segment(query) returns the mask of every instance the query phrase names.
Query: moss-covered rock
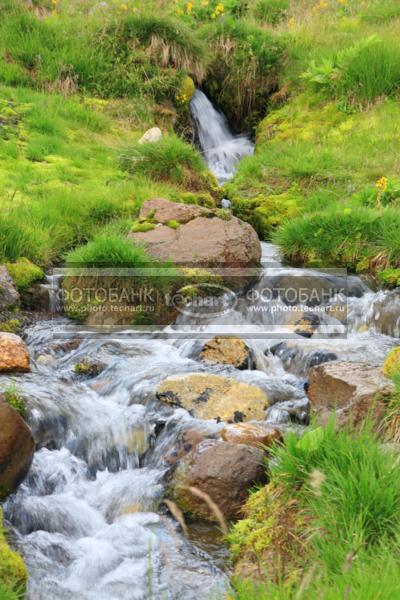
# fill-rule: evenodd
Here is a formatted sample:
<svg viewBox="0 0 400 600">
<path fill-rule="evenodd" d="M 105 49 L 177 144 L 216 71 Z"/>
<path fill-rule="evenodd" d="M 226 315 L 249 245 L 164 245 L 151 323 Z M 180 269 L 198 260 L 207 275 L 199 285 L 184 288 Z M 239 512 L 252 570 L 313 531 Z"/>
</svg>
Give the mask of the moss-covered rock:
<svg viewBox="0 0 400 600">
<path fill-rule="evenodd" d="M 17 411 L 19 415 L 24 419 L 26 415 L 26 406 L 25 401 L 23 397 L 20 393 L 15 385 L 12 385 L 5 390 L 4 395 L 5 400 L 10 407 Z"/>
<path fill-rule="evenodd" d="M 42 269 L 26 258 L 22 257 L 13 263 L 7 263 L 6 266 L 17 288 L 20 292 L 26 290 L 33 282 L 44 279 L 44 273 Z"/>
<path fill-rule="evenodd" d="M 7 541 L 6 534 L 3 525 L 3 515 L 0 507 L 0 595 L 1 593 L 1 586 L 2 584 L 18 592 L 23 593 L 26 587 L 28 576 L 28 572 L 25 564 L 22 558 L 18 553 L 11 549 Z"/>
<path fill-rule="evenodd" d="M 153 223 L 148 221 L 142 220 L 137 220 L 133 222 L 131 229 L 132 232 L 145 232 L 150 231 L 154 229 L 156 225 Z"/>
<path fill-rule="evenodd" d="M 19 329 L 21 326 L 21 321 L 18 319 L 9 319 L 9 320 L 2 322 L 0 322 L 0 332 L 11 333 L 17 333 Z"/>
<path fill-rule="evenodd" d="M 387 269 L 379 273 L 378 274 L 379 279 L 385 284 L 390 287 L 396 287 L 400 286 L 400 269 L 395 269 L 391 268 L 393 269 Z"/>
<path fill-rule="evenodd" d="M 293 497 L 289 499 L 283 489 L 273 484 L 269 484 L 250 496 L 243 508 L 245 518 L 237 522 L 232 528 L 227 538 L 235 564 L 234 575 L 243 579 L 265 580 L 277 582 L 283 579 L 293 582 L 301 577 L 301 567 L 305 564 L 307 535 L 307 520 L 305 515 L 300 509 L 299 502 Z"/>
<path fill-rule="evenodd" d="M 176 101 L 180 104 L 188 104 L 192 98 L 195 92 L 195 84 L 192 78 L 186 75 L 182 80 L 178 92 L 176 96 Z"/>
<path fill-rule="evenodd" d="M 233 211 L 236 216 L 252 225 L 262 239 L 268 239 L 273 231 L 280 225 L 286 221 L 298 216 L 302 212 L 304 201 L 299 194 L 290 190 L 280 194 L 273 194 L 269 195 L 259 194 L 252 198 L 245 198 L 239 197 L 233 198 Z"/>
<path fill-rule="evenodd" d="M 383 366 L 383 372 L 385 376 L 391 378 L 396 375 L 400 375 L 400 346 L 391 350 L 386 357 Z"/>
</svg>

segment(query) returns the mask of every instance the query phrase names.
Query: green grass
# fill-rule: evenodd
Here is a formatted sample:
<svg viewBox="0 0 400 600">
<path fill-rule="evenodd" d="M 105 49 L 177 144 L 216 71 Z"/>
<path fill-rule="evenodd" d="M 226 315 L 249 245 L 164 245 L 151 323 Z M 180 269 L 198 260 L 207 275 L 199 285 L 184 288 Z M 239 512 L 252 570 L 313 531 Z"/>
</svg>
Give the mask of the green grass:
<svg viewBox="0 0 400 600">
<path fill-rule="evenodd" d="M 205 175 L 206 168 L 203 159 L 197 150 L 174 135 L 170 135 L 157 142 L 141 144 L 126 149 L 121 157 L 120 162 L 122 168 L 133 174 L 139 173 L 156 181 L 170 181 L 175 184 L 179 184 L 189 188 L 199 183 L 201 188 L 201 177 Z"/>
<path fill-rule="evenodd" d="M 353 270 L 363 270 L 377 261 L 380 267 L 390 264 L 400 265 L 400 213 L 392 209 L 386 209 L 382 211 L 348 207 L 338 210 L 336 207 L 328 211 L 312 213 L 290 221 L 283 225 L 274 236 L 274 240 L 281 245 L 286 256 L 290 257 L 293 261 L 316 266 L 345 266 Z M 330 235 L 325 234 L 329 231 Z"/>
<path fill-rule="evenodd" d="M 345 106 L 357 104 L 365 105 L 374 101 L 380 97 L 389 97 L 398 93 L 400 89 L 400 51 L 397 44 L 391 41 L 381 40 L 375 35 L 359 40 L 353 45 L 341 51 L 319 64 L 313 63 L 303 77 L 318 90 L 322 90 L 325 94 L 343 102 Z"/>
<path fill-rule="evenodd" d="M 98 266 L 117 267 L 138 267 L 148 265 L 151 261 L 148 255 L 142 247 L 136 246 L 130 241 L 116 234 L 101 233 L 86 245 L 77 247 L 66 255 L 66 259 L 67 265 L 76 266 L 94 267 Z"/>
<path fill-rule="evenodd" d="M 262 29 L 244 20 L 237 20 L 231 17 L 204 27 L 202 34 L 213 50 L 213 59 L 210 64 L 208 78 L 205 83 L 206 89 L 222 108 L 232 123 L 239 131 L 248 130 L 265 114 L 269 97 L 278 87 L 279 75 L 282 70 L 285 48 L 283 40 L 270 31 Z"/>
<path fill-rule="evenodd" d="M 20 394 L 16 385 L 10 385 L 4 392 L 6 402 L 24 418 L 26 415 L 26 407 L 25 402 L 23 398 Z"/>
<path fill-rule="evenodd" d="M 0 86 L 0 118 L 5 124 L 0 135 L 0 157 L 2 165 L 0 172 L 0 261 L 16 261 L 23 256 L 41 267 L 59 262 L 68 250 L 93 238 L 109 223 L 122 218 L 135 218 L 143 201 L 152 197 L 164 197 L 178 200 L 183 192 L 170 181 L 155 181 L 141 174 L 129 176 L 119 168 L 119 156 L 129 141 L 138 139 L 150 123 L 135 114 L 136 105 L 130 101 L 108 101 L 76 96 L 65 98 L 55 94 L 38 93 L 27 88 L 13 88 Z M 136 130 L 139 119 L 141 130 Z M 197 162 L 204 167 L 200 157 Z"/>
<path fill-rule="evenodd" d="M 287 490 L 281 501 L 289 503 L 297 497 L 298 507 L 307 517 L 307 526 L 303 562 L 303 576 L 294 576 L 283 582 L 270 581 L 259 585 L 244 581 L 237 581 L 238 598 L 248 600 L 255 598 L 297 598 L 301 588 L 307 597 L 340 598 L 395 598 L 400 586 L 397 575 L 400 558 L 398 547 L 400 528 L 400 491 L 398 485 L 400 467 L 395 453 L 382 447 L 367 423 L 359 432 L 337 429 L 332 421 L 327 427 L 313 429 L 300 438 L 294 433 L 286 435 L 284 446 L 274 447 L 270 471 L 271 484 Z M 234 528 L 230 538 L 246 547 L 246 531 L 240 523 Z M 253 521 L 252 538 L 258 530 L 261 536 L 268 528 L 268 520 Z M 260 562 L 261 578 L 269 579 L 273 574 L 267 572 L 263 574 Z"/>
<path fill-rule="evenodd" d="M 285 16 L 289 8 L 289 0 L 257 0 L 255 5 L 254 14 L 255 18 L 261 21 L 269 24 L 274 25 L 278 24 Z"/>
</svg>

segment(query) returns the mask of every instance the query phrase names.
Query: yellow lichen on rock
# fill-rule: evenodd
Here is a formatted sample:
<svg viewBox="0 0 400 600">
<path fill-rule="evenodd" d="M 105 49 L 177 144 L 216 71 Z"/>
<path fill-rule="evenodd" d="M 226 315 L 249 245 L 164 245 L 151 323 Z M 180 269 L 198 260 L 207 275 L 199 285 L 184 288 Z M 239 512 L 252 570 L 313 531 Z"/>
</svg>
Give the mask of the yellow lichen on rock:
<svg viewBox="0 0 400 600">
<path fill-rule="evenodd" d="M 157 397 L 162 401 L 172 405 L 179 406 L 186 409 L 198 419 L 217 419 L 228 422 L 256 420 L 263 420 L 265 416 L 265 411 L 269 404 L 268 398 L 265 392 L 254 386 L 239 382 L 233 379 L 216 375 L 197 373 L 191 373 L 180 376 L 174 376 L 167 379 L 160 384 L 157 390 Z"/>
<path fill-rule="evenodd" d="M 400 375 L 400 346 L 391 350 L 386 357 L 383 366 L 383 372 L 385 376 L 391 378 L 396 375 Z"/>
<path fill-rule="evenodd" d="M 11 549 L 7 542 L 2 522 L 3 518 L 2 511 L 0 508 L 0 584 L 5 584 L 19 590 L 24 590 L 28 579 L 28 574 L 26 566 L 22 558 L 18 553 Z"/>
</svg>

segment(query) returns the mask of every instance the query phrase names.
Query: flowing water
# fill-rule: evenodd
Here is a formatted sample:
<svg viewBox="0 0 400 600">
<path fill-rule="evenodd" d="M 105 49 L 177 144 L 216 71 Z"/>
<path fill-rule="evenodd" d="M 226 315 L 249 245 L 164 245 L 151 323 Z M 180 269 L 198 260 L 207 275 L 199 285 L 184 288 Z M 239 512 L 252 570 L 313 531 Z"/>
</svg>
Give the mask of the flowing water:
<svg viewBox="0 0 400 600">
<path fill-rule="evenodd" d="M 253 154 L 254 150 L 254 146 L 246 135 L 237 136 L 233 136 L 229 128 L 226 118 L 222 113 L 217 111 L 204 93 L 197 89 L 190 104 L 191 113 L 195 122 L 199 143 L 205 159 L 210 171 L 214 173 L 220 183 L 223 183 L 233 177 L 237 163 L 241 158 Z"/>
<path fill-rule="evenodd" d="M 347 337 L 336 337 L 344 334 L 344 319 L 323 314 L 315 338 L 309 339 L 296 335 L 289 339 L 281 339 L 291 328 L 291 319 L 281 298 L 273 298 L 266 306 L 282 310 L 250 312 L 248 296 L 242 294 L 231 313 L 198 324 L 183 314 L 169 329 L 171 339 L 114 339 L 111 335 L 96 339 L 83 336 L 78 341 L 74 332 L 60 340 L 57 335 L 68 326 L 68 321 L 60 316 L 38 322 L 27 331 L 26 338 L 32 357 L 32 372 L 17 378 L 18 387 L 27 399 L 29 422 L 38 444 L 30 473 L 19 489 L 5 504 L 5 517 L 12 524 L 16 542 L 25 557 L 30 573 L 29 600 L 69 599 L 80 600 L 208 600 L 222 597 L 229 584 L 224 569 L 224 550 L 208 529 L 196 524 L 189 539 L 184 538 L 162 504 L 167 468 L 163 457 L 183 427 L 205 427 L 182 409 L 167 407 L 156 400 L 154 392 L 158 383 L 171 374 L 191 372 L 219 373 L 259 386 L 267 392 L 273 404 L 264 417 L 270 422 L 287 424 L 306 421 L 308 405 L 304 387 L 310 366 L 333 357 L 379 364 L 400 334 L 399 296 L 392 292 L 373 291 L 357 278 L 351 278 L 346 295 L 340 295 L 332 300 L 336 307 L 347 304 Z M 256 356 L 257 369 L 242 371 L 226 366 L 205 364 L 195 359 L 199 339 L 173 339 L 174 327 L 191 324 L 195 330 L 243 334 Z M 332 279 L 332 274 L 316 272 L 310 281 L 310 272 L 282 266 L 278 247 L 263 243 L 263 259 L 266 264 L 251 292 L 260 292 L 278 277 L 293 277 L 309 286 Z M 75 374 L 74 366 L 83 360 L 101 364 L 103 370 L 93 378 L 83 378 Z M 213 119 L 206 113 L 198 132 L 226 124 L 216 111 Z M 209 422 L 207 426 L 217 432 L 221 424 Z M 1 384 L 5 387 L 15 378 L 4 377 Z"/>
</svg>

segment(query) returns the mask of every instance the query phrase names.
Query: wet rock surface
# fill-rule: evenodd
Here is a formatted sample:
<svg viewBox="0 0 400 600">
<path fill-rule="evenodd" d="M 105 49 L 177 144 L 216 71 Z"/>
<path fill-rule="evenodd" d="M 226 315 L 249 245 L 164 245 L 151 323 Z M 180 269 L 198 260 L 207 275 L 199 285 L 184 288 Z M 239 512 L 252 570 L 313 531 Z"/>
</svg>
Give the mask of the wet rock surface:
<svg viewBox="0 0 400 600">
<path fill-rule="evenodd" d="M 26 372 L 30 370 L 30 358 L 28 350 L 22 339 L 17 335 L 9 333 L 0 333 L 0 372 Z"/>
<path fill-rule="evenodd" d="M 263 446 L 267 447 L 277 442 L 282 440 L 282 434 L 280 430 L 270 425 L 262 423 L 240 423 L 236 424 L 229 424 L 221 430 L 221 437 L 224 441 L 232 443 L 248 445 L 258 447 Z"/>
<path fill-rule="evenodd" d="M 14 491 L 23 480 L 28 472 L 33 456 L 35 445 L 31 431 L 25 422 L 19 414 L 7 404 L 4 394 L 0 394 L 0 496 L 11 491 Z"/>
<path fill-rule="evenodd" d="M 8 272 L 7 268 L 3 265 L 0 265 L 0 310 L 8 309 L 19 304 L 20 296 L 11 277 Z"/>
<path fill-rule="evenodd" d="M 223 514 L 226 519 L 234 519 L 240 517 L 243 503 L 247 497 L 249 488 L 256 483 L 266 482 L 265 467 L 263 463 L 264 453 L 261 449 L 245 445 L 215 440 L 205 440 L 196 446 L 178 470 L 173 488 L 173 497 L 183 511 L 198 518 L 215 521 L 216 516 L 204 500 L 192 493 L 188 488 L 192 486 L 209 496 Z"/>
<path fill-rule="evenodd" d="M 367 364 L 336 361 L 324 364 L 313 368 L 310 373 L 308 392 L 312 410 L 316 413 L 319 421 L 323 423 L 336 411 L 338 418 L 338 422 L 342 424 L 349 421 L 355 424 L 361 423 L 369 413 L 379 420 L 385 412 L 385 399 L 393 393 L 394 389 L 393 383 L 383 375 L 381 368 L 371 366 Z"/>
<path fill-rule="evenodd" d="M 244 341 L 236 337 L 216 337 L 206 343 L 200 353 L 199 358 L 204 361 L 219 363 L 233 366 L 238 369 L 242 370 L 255 368 L 255 361 L 254 354 L 250 348 L 246 345 Z"/>
</svg>

